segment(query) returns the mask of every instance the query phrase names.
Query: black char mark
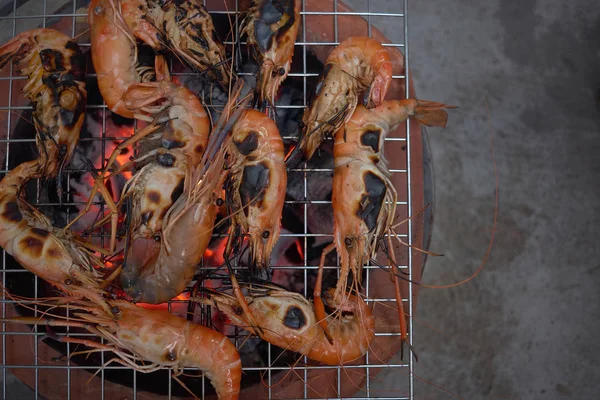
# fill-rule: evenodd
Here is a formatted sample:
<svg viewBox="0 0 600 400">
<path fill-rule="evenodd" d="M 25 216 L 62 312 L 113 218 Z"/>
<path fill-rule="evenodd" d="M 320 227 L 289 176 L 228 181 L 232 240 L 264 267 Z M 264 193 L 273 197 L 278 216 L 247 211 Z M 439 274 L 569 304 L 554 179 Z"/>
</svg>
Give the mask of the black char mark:
<svg viewBox="0 0 600 400">
<path fill-rule="evenodd" d="M 147 225 L 147 224 L 153 216 L 154 212 L 152 211 L 148 211 L 150 212 L 143 213 L 141 216 L 141 221 L 143 225 Z"/>
<path fill-rule="evenodd" d="M 190 24 L 191 28 L 197 33 L 195 35 L 191 35 L 191 38 L 202 47 L 206 50 L 209 50 L 209 46 L 207 41 L 204 37 L 202 29 L 202 24 L 200 23 L 196 23 L 194 24 Z"/>
<path fill-rule="evenodd" d="M 185 10 L 181 8 L 177 8 L 176 10 L 175 17 L 175 21 L 178 22 L 182 21 L 186 16 L 187 14 Z M 179 4 L 175 4 L 178 6 L 179 6 Z"/>
<path fill-rule="evenodd" d="M 357 215 L 365 222 L 370 232 L 375 228 L 386 193 L 386 186 L 384 180 L 372 172 L 365 172 L 363 179 L 366 191 L 361 197 L 360 205 L 358 206 Z"/>
<path fill-rule="evenodd" d="M 262 2 L 258 10 L 258 15 L 254 23 L 255 38 L 260 50 L 262 54 L 266 53 L 273 45 L 273 41 L 274 37 L 280 38 L 288 31 L 295 21 L 294 10 L 295 0 L 268 0 Z M 272 30 L 271 25 L 275 24 L 282 19 L 284 15 L 288 16 L 287 22 L 276 31 Z"/>
<path fill-rule="evenodd" d="M 78 45 L 74 41 L 69 41 L 66 46 L 66 47 L 74 53 L 70 57 L 71 73 L 75 80 L 83 82 L 85 81 L 85 77 L 86 65 L 85 57 L 82 53 Z"/>
<path fill-rule="evenodd" d="M 253 151 L 257 149 L 258 145 L 258 133 L 254 131 L 249 131 L 245 137 L 241 142 L 234 140 L 234 144 L 235 144 L 238 150 L 242 155 L 246 156 L 253 152 Z"/>
<path fill-rule="evenodd" d="M 379 153 L 379 145 L 381 130 L 377 129 L 372 129 L 366 131 L 362 133 L 361 138 L 361 144 L 367 146 L 371 147 L 375 153 Z"/>
<path fill-rule="evenodd" d="M 306 317 L 301 309 L 295 306 L 290 306 L 286 312 L 285 318 L 283 323 L 286 327 L 294 329 L 300 329 L 306 325 Z"/>
<path fill-rule="evenodd" d="M 32 228 L 31 231 L 35 234 L 40 237 L 46 237 L 50 235 L 49 231 L 43 229 L 37 228 Z"/>
<path fill-rule="evenodd" d="M 184 178 L 181 178 L 178 184 L 175 188 L 171 194 L 171 200 L 173 204 L 180 196 L 183 192 L 184 188 Z"/>
<path fill-rule="evenodd" d="M 171 121 L 166 124 L 162 137 L 162 147 L 169 149 L 183 148 L 187 143 L 178 139 L 181 135 L 177 132 L 176 127 L 178 125 L 177 121 Z"/>
<path fill-rule="evenodd" d="M 49 49 L 42 49 L 39 54 L 41 61 L 43 67 L 45 71 L 49 72 L 56 71 L 65 71 L 64 60 L 63 54 L 57 50 Z"/>
<path fill-rule="evenodd" d="M 169 153 L 158 154 L 157 159 L 158 163 L 162 166 L 166 167 L 170 167 L 174 165 L 176 160 L 175 158 L 176 157 Z"/>
<path fill-rule="evenodd" d="M 162 147 L 166 148 L 167 149 L 173 149 L 180 148 L 184 147 L 186 143 L 183 142 L 175 139 L 171 139 L 163 137 L 162 142 Z"/>
<path fill-rule="evenodd" d="M 239 190 L 245 215 L 248 215 L 248 209 L 247 205 L 253 202 L 260 207 L 260 203 L 264 197 L 264 190 L 268 185 L 270 172 L 269 167 L 262 163 L 260 164 L 246 167 L 243 172 L 242 179 Z"/>
<path fill-rule="evenodd" d="M 4 211 L 2 215 L 6 220 L 17 223 L 21 221 L 23 218 L 22 214 L 20 211 L 18 204 L 16 202 L 10 201 L 11 202 L 7 202 L 4 208 Z"/>
<path fill-rule="evenodd" d="M 321 93 L 323 88 L 325 84 L 325 81 L 333 66 L 333 64 L 326 64 L 324 68 L 320 78 L 319 81 L 315 87 L 315 88 L 311 97 L 310 105 L 312 106 L 312 104 Z"/>
<path fill-rule="evenodd" d="M 86 106 L 86 102 L 83 96 L 78 87 L 74 84 L 69 82 L 65 82 L 63 86 L 54 92 L 55 97 L 55 101 L 59 104 L 60 96 L 63 90 L 66 90 L 69 86 L 73 86 L 75 91 L 77 92 L 80 97 L 77 102 L 75 108 L 71 110 L 60 107 L 60 117 L 62 122 L 64 126 L 68 128 L 72 128 L 80 119 L 80 118 L 85 111 Z"/>
<path fill-rule="evenodd" d="M 78 82 L 78 77 L 70 72 L 62 73 L 55 72 L 50 74 L 46 74 L 42 78 L 42 82 L 51 90 L 53 98 L 54 104 L 58 106 L 60 103 L 60 98 L 63 91 L 70 90 L 78 95 L 78 100 L 74 108 L 70 109 L 59 107 L 59 114 L 63 125 L 68 128 L 72 128 L 77 123 L 84 112 L 86 107 L 85 95 L 80 90 Z"/>
</svg>

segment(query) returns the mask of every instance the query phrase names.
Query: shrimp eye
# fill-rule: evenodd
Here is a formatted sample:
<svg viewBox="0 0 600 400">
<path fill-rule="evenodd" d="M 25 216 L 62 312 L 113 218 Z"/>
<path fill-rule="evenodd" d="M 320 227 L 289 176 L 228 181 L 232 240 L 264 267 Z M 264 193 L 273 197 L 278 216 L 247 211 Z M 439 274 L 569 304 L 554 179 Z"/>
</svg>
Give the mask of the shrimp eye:
<svg viewBox="0 0 600 400">
<path fill-rule="evenodd" d="M 216 205 L 220 207 L 221 206 L 224 204 L 224 200 L 220 198 L 217 198 L 216 203 Z"/>
<path fill-rule="evenodd" d="M 111 312 L 116 316 L 120 315 L 122 313 L 119 307 L 115 306 L 114 306 L 111 308 Z"/>
<path fill-rule="evenodd" d="M 352 239 L 350 237 L 346 237 L 344 241 L 346 246 L 346 247 L 351 248 L 352 246 Z"/>
<path fill-rule="evenodd" d="M 177 355 L 174 349 L 170 349 L 167 353 L 166 357 L 168 361 L 176 361 L 177 359 Z"/>
<path fill-rule="evenodd" d="M 94 12 L 97 16 L 98 15 L 102 13 L 102 7 L 100 6 L 96 6 L 94 10 Z"/>
<path fill-rule="evenodd" d="M 67 279 L 64 281 L 65 285 L 71 285 L 73 283 L 71 279 Z"/>
<path fill-rule="evenodd" d="M 161 239 L 159 234 L 155 234 L 153 237 L 153 240 L 156 242 L 160 242 Z"/>
<path fill-rule="evenodd" d="M 281 77 L 282 76 L 284 75 L 286 71 L 285 72 L 285 68 L 281 67 L 278 71 L 278 73 Z"/>
<path fill-rule="evenodd" d="M 262 236 L 264 239 L 268 239 L 270 235 L 270 231 L 269 230 L 265 230 L 262 234 Z"/>
<path fill-rule="evenodd" d="M 277 71 L 273 70 L 271 74 L 272 78 L 275 78 L 277 74 Z"/>
</svg>

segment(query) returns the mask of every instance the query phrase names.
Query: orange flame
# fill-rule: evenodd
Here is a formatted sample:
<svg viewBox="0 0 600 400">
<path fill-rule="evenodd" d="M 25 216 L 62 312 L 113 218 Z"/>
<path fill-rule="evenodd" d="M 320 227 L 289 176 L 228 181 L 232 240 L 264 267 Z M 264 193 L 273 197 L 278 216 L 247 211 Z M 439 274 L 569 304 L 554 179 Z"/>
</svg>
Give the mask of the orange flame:
<svg viewBox="0 0 600 400">
<path fill-rule="evenodd" d="M 164 303 L 157 304 L 141 303 L 136 303 L 136 306 L 137 305 L 144 308 L 151 309 L 168 310 L 169 301 Z M 191 293 L 182 293 L 177 296 L 171 299 L 170 301 L 185 301 L 189 300 L 190 294 Z M 174 303 L 170 305 L 173 308 L 177 306 L 181 306 L 181 304 L 176 303 Z"/>
<path fill-rule="evenodd" d="M 295 242 L 296 248 L 299 255 L 302 260 L 304 260 L 304 253 L 301 241 L 298 239 L 296 239 Z"/>
<path fill-rule="evenodd" d="M 129 162 L 132 155 L 132 147 L 130 146 L 125 149 L 118 155 L 116 159 L 119 166 L 123 166 Z M 134 126 L 124 126 L 120 128 L 118 133 L 118 137 L 128 138 L 134 135 Z M 122 171 L 121 175 L 127 180 L 131 179 L 133 173 L 129 170 L 127 171 Z M 111 152 L 106 153 L 111 155 Z"/>
</svg>

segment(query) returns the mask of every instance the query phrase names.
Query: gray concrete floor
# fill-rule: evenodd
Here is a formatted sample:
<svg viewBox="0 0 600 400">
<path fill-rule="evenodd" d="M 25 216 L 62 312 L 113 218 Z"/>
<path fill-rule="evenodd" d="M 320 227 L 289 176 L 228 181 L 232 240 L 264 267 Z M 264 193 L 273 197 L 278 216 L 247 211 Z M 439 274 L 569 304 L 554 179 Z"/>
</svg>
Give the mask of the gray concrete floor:
<svg viewBox="0 0 600 400">
<path fill-rule="evenodd" d="M 416 365 L 416 397 L 422 399 L 447 399 L 457 397 L 468 399 L 568 399 L 594 399 L 600 397 L 598 333 L 600 268 L 598 244 L 600 145 L 600 8 L 597 1 L 520 0 L 514 1 L 427 0 L 409 2 L 410 61 L 418 97 L 461 106 L 452 112 L 447 130 L 429 129 L 436 176 L 436 200 L 434 235 L 430 249 L 446 256 L 428 261 L 424 281 L 431 284 L 446 284 L 462 280 L 476 270 L 484 255 L 491 234 L 494 209 L 494 182 L 490 138 L 494 139 L 499 181 L 500 201 L 496 235 L 491 256 L 478 278 L 454 289 L 423 289 L 419 300 L 415 336 L 420 361 Z M 397 371 L 378 376 L 378 390 L 393 389 Z M 387 35 L 394 35 L 398 28 L 384 23 L 378 25 Z M 12 392 L 16 398 L 32 398 L 30 392 Z M 380 7 L 392 9 L 393 2 L 386 1 Z"/>
<path fill-rule="evenodd" d="M 493 135 L 499 178 L 500 202 L 496 235 L 491 257 L 480 275 L 470 283 L 449 290 L 423 289 L 417 312 L 415 339 L 420 359 L 414 373 L 465 399 L 568 399 L 595 399 L 600 397 L 599 290 L 600 286 L 599 235 L 600 107 L 600 8 L 597 1 L 510 1 L 431 0 L 409 2 L 409 55 L 418 97 L 458 105 L 460 109 L 452 112 L 446 131 L 429 129 L 435 169 L 436 206 L 432 250 L 446 255 L 427 262 L 424 281 L 435 285 L 459 281 L 475 271 L 484 255 L 491 232 L 494 206 L 494 177 L 489 139 Z M 418 398 L 443 399 L 456 397 L 418 379 L 415 390 Z M 389 386 L 395 378 L 391 375 L 385 382 Z M 490 108 L 489 127 L 486 100 Z"/>
</svg>

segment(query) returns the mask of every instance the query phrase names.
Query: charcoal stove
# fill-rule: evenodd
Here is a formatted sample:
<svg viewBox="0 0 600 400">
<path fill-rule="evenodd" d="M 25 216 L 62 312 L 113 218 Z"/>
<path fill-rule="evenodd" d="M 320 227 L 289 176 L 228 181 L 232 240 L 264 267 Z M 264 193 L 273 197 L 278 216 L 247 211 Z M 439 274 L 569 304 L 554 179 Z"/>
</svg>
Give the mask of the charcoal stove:
<svg viewBox="0 0 600 400">
<path fill-rule="evenodd" d="M 365 294 L 377 320 L 374 346 L 360 363 L 342 368 L 316 365 L 305 358 L 290 371 L 290 366 L 296 357 L 255 338 L 247 340 L 244 332 L 233 329 L 230 336 L 241 349 L 244 369 L 242 398 L 378 398 L 413 399 L 413 359 L 405 356 L 404 362 L 395 365 L 388 362 L 400 347 L 396 312 L 388 307 L 396 304 L 387 272 L 374 265 L 365 267 Z M 322 62 L 332 48 L 348 36 L 369 35 L 383 42 L 392 52 L 395 67 L 393 84 L 388 98 L 414 97 L 414 91 L 404 75 L 408 65 L 407 18 L 407 0 L 385 4 L 377 0 L 352 1 L 352 8 L 340 1 L 304 0 L 301 33 L 297 39 L 291 72 L 278 99 L 276 121 L 287 146 L 295 143 L 298 122 L 322 67 Z M 12 373 L 33 390 L 35 398 L 54 399 L 178 399 L 190 397 L 165 371 L 145 375 L 119 365 L 106 365 L 90 383 L 85 382 L 111 357 L 105 353 L 71 357 L 74 346 L 47 339 L 45 329 L 4 325 L 2 331 L 2 356 L 3 398 L 10 399 L 5 377 Z M 333 226 L 330 203 L 332 167 L 330 140 L 311 161 L 290 171 L 281 239 L 273 255 L 273 280 L 308 297 L 312 292 L 320 250 L 331 241 Z M 31 182 L 26 193 L 28 200 L 46 214 L 56 226 L 64 226 L 82 207 L 91 181 L 81 159 L 90 158 L 98 168 L 118 142 L 130 135 L 136 128 L 131 121 L 115 116 L 107 110 L 99 96 L 88 55 L 88 113 L 76 156 L 67 171 L 65 199 L 57 199 L 53 182 Z M 398 207 L 401 220 L 429 203 L 432 197 L 424 131 L 413 122 L 408 122 L 386 139 L 386 151 L 399 197 Z M 8 68 L 0 76 L 1 99 L 0 106 L 0 154 L 4 160 L 3 174 L 20 163 L 35 157 L 34 130 L 30 122 L 31 108 L 20 93 L 25 81 Z M 55 28 L 74 36 L 86 30 L 85 0 L 63 2 L 13 0 L 0 6 L 0 32 L 4 41 L 24 30 L 42 26 Z M 52 287 L 23 269 L 3 251 L 2 283 L 11 293 L 36 298 L 54 294 Z M 226 37 L 230 17 L 237 27 L 239 11 L 247 6 L 237 1 L 212 0 L 206 3 L 221 37 Z M 432 212 L 430 207 L 425 213 L 417 215 L 399 229 L 403 240 L 417 247 L 427 248 Z M 198 93 L 207 105 L 222 104 L 224 98 L 209 89 L 199 77 L 176 64 L 171 66 L 176 79 Z M 403 248 L 397 248 L 397 259 L 410 278 L 420 278 L 425 255 Z M 378 391 L 376 374 L 383 368 L 398 370 L 398 387 L 393 393 Z M 214 398 L 213 388 L 201 374 L 197 377 L 184 377 L 185 384 L 202 398 Z M 326 264 L 325 288 L 334 284 L 337 277 L 337 260 L 333 254 Z M 404 284 L 404 306 L 411 316 L 417 293 L 415 286 Z M 26 312 L 4 294 L 2 306 L 2 317 Z M 374 27 L 383 20 L 393 21 L 399 26 L 394 36 L 386 37 Z M 189 305 L 183 297 L 162 306 L 177 314 L 184 314 Z M 127 177 L 122 175 L 111 181 L 112 191 L 118 194 Z M 207 322 L 207 309 L 196 307 L 195 322 Z M 222 246 L 222 238 L 217 233 L 211 249 L 216 255 Z M 198 270 L 209 270 L 220 261 L 208 259 Z M 73 229 L 80 230 L 91 223 L 90 219 L 82 219 Z M 95 239 L 102 245 L 108 234 L 104 232 Z M 252 80 L 252 67 L 240 73 Z M 87 42 L 79 39 L 84 53 L 90 48 Z M 409 337 L 412 344 L 412 323 L 409 319 Z M 70 335 L 91 335 L 69 330 Z M 103 204 L 99 201 L 95 206 L 102 212 Z M 208 107 L 214 116 L 219 109 Z M 225 45 L 232 46 L 231 36 Z"/>
</svg>

